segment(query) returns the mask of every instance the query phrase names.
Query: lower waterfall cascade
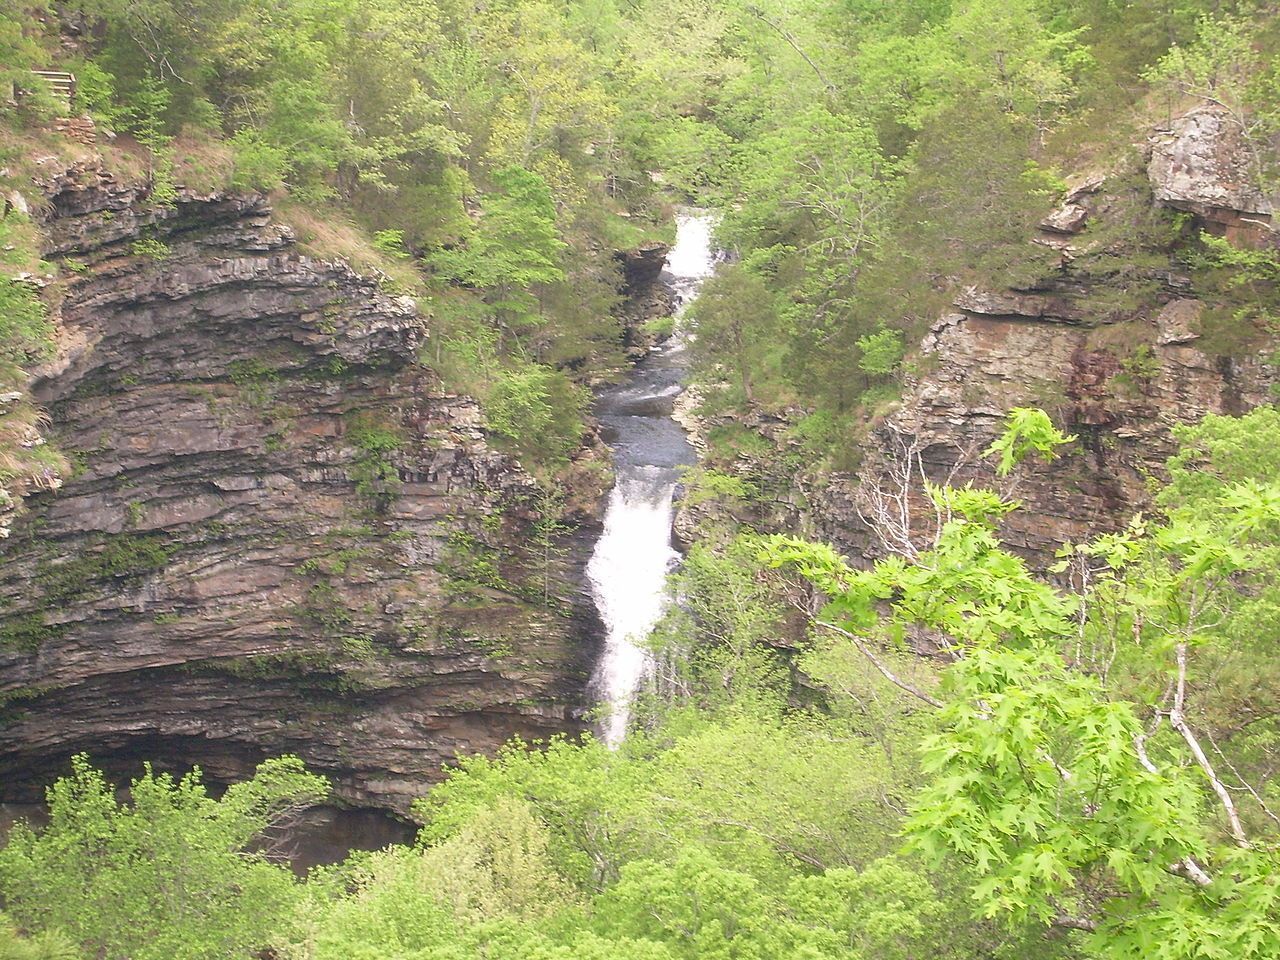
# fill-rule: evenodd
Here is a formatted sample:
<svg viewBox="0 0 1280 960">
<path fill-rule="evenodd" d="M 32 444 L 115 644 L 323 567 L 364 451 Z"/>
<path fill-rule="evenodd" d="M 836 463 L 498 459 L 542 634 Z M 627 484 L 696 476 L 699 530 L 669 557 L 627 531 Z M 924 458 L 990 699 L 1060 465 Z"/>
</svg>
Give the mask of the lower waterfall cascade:
<svg viewBox="0 0 1280 960">
<path fill-rule="evenodd" d="M 665 580 L 680 558 L 672 546 L 673 502 L 681 468 L 697 461 L 682 427 L 672 417 L 675 400 L 684 390 L 686 334 L 678 320 L 714 269 L 716 257 L 711 238 L 715 215 L 703 210 L 684 210 L 677 214 L 677 238 L 664 271 L 679 298 L 674 335 L 640 363 L 627 383 L 601 393 L 596 408 L 604 436 L 615 457 L 616 481 L 607 506 L 603 529 L 587 567 L 592 594 L 606 629 L 604 649 L 594 677 L 594 689 L 606 709 L 599 732 L 604 742 L 614 747 L 625 737 L 632 715 L 632 701 L 654 666 L 642 643 L 661 617 L 669 600 Z"/>
</svg>

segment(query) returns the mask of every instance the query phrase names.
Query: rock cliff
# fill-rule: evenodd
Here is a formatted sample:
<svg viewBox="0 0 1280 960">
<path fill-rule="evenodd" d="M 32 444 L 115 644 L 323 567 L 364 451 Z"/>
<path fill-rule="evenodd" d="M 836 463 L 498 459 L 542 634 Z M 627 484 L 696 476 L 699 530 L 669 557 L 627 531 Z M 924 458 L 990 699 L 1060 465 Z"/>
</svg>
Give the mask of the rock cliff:
<svg viewBox="0 0 1280 960">
<path fill-rule="evenodd" d="M 1026 464 L 1005 487 L 1026 506 L 1009 518 L 1004 534 L 1011 546 L 1042 563 L 1065 541 L 1078 541 L 1119 526 L 1147 503 L 1150 479 L 1160 477 L 1164 460 L 1175 451 L 1171 429 L 1213 413 L 1238 414 L 1269 401 L 1276 376 L 1272 331 L 1226 314 L 1204 274 L 1189 268 L 1184 245 L 1200 229 L 1243 243 L 1277 245 L 1270 222 L 1271 203 L 1256 185 L 1250 150 L 1222 112 L 1201 108 L 1151 138 L 1142 171 L 1128 178 L 1122 168 L 1079 184 L 1045 220 L 1034 242 L 1057 253 L 1053 270 L 1028 289 L 966 290 L 923 340 L 921 353 L 932 369 L 909 384 L 901 406 L 878 431 L 862 479 L 897 475 L 907 449 L 931 479 L 992 483 L 992 464 L 977 456 L 1001 430 L 1004 413 L 1013 406 L 1039 406 L 1049 411 L 1061 428 L 1079 438 L 1058 461 Z"/>
<path fill-rule="evenodd" d="M 647 355 L 655 340 L 654 335 L 644 327 L 646 321 L 670 315 L 676 306 L 674 290 L 663 280 L 662 274 L 670 248 L 666 243 L 648 242 L 636 248 L 616 255 L 622 269 L 622 291 L 624 298 L 620 311 L 623 324 L 623 347 L 629 359 L 638 360 Z"/>
<path fill-rule="evenodd" d="M 538 488 L 517 462 L 489 445 L 474 401 L 447 393 L 418 356 L 431 328 L 412 302 L 343 264 L 305 256 L 264 197 L 180 190 L 176 204 L 156 205 L 143 188 L 90 162 L 48 172 L 41 209 L 46 258 L 61 265 L 58 358 L 37 372 L 29 390 L 51 415 L 47 431 L 74 465 L 59 493 L 32 488 L 0 555 L 0 801 L 31 801 L 73 753 L 85 750 L 117 776 L 136 770 L 142 758 L 179 770 L 197 762 L 214 783 L 237 780 L 263 757 L 292 751 L 333 779 L 340 801 L 401 812 L 455 754 L 491 750 L 512 736 L 539 737 L 583 728 L 585 690 L 598 632 L 581 573 L 590 538 L 583 528 L 550 541 L 540 536 Z"/>
<path fill-rule="evenodd" d="M 1218 110 L 1196 110 L 1151 137 L 1144 158 L 1080 182 L 1046 218 L 1033 242 L 1049 265 L 1038 280 L 1030 285 L 965 289 L 919 344 L 919 372 L 907 378 L 901 401 L 870 428 L 856 471 L 809 470 L 786 417 L 753 416 L 738 423 L 772 442 L 763 454 L 739 453 L 736 466 L 763 492 L 749 518 L 764 527 L 790 529 L 834 543 L 851 557 L 867 561 L 899 546 L 875 535 L 870 519 L 892 538 L 909 533 L 918 542 L 927 542 L 935 514 L 922 495 L 923 479 L 999 486 L 1026 505 L 1007 520 L 1003 534 L 1011 547 L 1043 566 L 1061 544 L 1118 528 L 1147 503 L 1150 483 L 1174 449 L 1170 429 L 1212 413 L 1240 413 L 1271 400 L 1277 379 L 1274 332 L 1225 308 L 1206 276 L 1189 268 L 1184 254 L 1198 228 L 1252 246 L 1280 246 L 1270 215 L 1276 201 L 1257 186 L 1253 151 Z M 1046 408 L 1060 428 L 1078 438 L 1055 463 L 1028 462 L 1002 484 L 982 452 L 1001 431 L 1006 412 L 1017 405 Z M 677 525 L 685 538 L 697 536 L 698 517 L 686 514 Z"/>
</svg>

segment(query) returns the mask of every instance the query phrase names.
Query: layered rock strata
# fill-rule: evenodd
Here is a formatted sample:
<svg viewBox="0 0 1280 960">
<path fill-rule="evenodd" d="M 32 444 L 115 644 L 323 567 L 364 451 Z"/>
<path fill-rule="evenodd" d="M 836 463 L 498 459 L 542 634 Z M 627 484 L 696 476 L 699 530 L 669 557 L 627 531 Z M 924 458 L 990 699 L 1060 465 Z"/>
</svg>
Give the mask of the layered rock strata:
<svg viewBox="0 0 1280 960">
<path fill-rule="evenodd" d="M 598 628 L 581 584 L 589 531 L 541 538 L 538 489 L 516 461 L 489 445 L 475 401 L 448 393 L 418 358 L 431 330 L 412 300 L 342 264 L 305 256 L 262 196 L 180 191 L 175 205 L 154 204 L 145 191 L 90 163 L 48 175 L 44 208 L 45 256 L 68 269 L 58 316 L 59 358 L 38 372 L 30 390 L 51 414 L 50 432 L 75 466 L 61 492 L 32 492 L 0 555 L 0 801 L 31 800 L 75 751 L 85 751 L 118 776 L 136 771 L 142 758 L 179 770 L 198 763 L 215 783 L 241 779 L 264 757 L 290 751 L 332 778 L 340 801 L 401 812 L 457 754 L 492 750 L 515 734 L 532 739 L 580 729 Z"/>
<path fill-rule="evenodd" d="M 901 402 L 870 429 L 857 471 L 808 470 L 789 417 L 752 416 L 737 422 L 773 442 L 765 455 L 740 454 L 736 467 L 762 491 L 747 517 L 759 526 L 794 530 L 833 543 L 860 563 L 902 547 L 904 538 L 927 545 L 937 521 L 922 482 L 992 485 L 1025 505 L 1009 517 L 1002 532 L 1009 546 L 1044 567 L 1059 547 L 1120 527 L 1149 501 L 1151 483 L 1175 449 L 1172 429 L 1212 413 L 1239 414 L 1272 400 L 1277 379 L 1274 333 L 1256 322 L 1232 319 L 1177 255 L 1198 228 L 1255 247 L 1280 248 L 1270 216 L 1275 204 L 1252 180 L 1254 150 L 1219 110 L 1193 111 L 1153 137 L 1138 176 L 1093 177 L 1081 182 L 1043 222 L 1033 242 L 1050 264 L 1040 281 L 1028 287 L 964 289 L 919 345 L 922 372 L 907 379 Z M 1003 482 L 983 452 L 1001 431 L 1009 408 L 1040 406 L 1075 440 L 1054 463 L 1027 462 Z M 698 511 L 686 511 L 677 524 L 685 539 L 699 536 Z M 1138 245 L 1131 220 L 1157 222 Z"/>
<path fill-rule="evenodd" d="M 1172 428 L 1214 414 L 1238 415 L 1271 400 L 1276 379 L 1273 332 L 1246 319 L 1231 319 L 1179 252 L 1199 228 L 1239 244 L 1280 249 L 1280 238 L 1269 225 L 1272 202 L 1256 184 L 1255 151 L 1223 111 L 1206 108 L 1191 112 L 1151 138 L 1145 161 L 1145 184 L 1136 189 L 1119 175 L 1114 186 L 1101 177 L 1082 182 L 1044 222 L 1035 242 L 1057 253 L 1056 268 L 1032 288 L 964 292 L 931 329 L 920 350 L 932 370 L 909 385 L 901 407 L 881 428 L 862 478 L 895 477 L 908 450 L 930 479 L 995 484 L 1025 505 L 1009 517 L 1003 532 L 1009 545 L 1041 564 L 1058 548 L 1121 526 L 1149 501 L 1152 480 L 1162 476 L 1164 462 L 1176 449 Z M 1076 440 L 1054 463 L 1028 462 L 1003 484 L 994 480 L 991 460 L 980 455 L 1001 430 L 1006 412 L 1016 406 L 1041 406 Z M 1144 237 L 1146 248 L 1132 249 L 1134 208 L 1162 225 Z"/>
</svg>

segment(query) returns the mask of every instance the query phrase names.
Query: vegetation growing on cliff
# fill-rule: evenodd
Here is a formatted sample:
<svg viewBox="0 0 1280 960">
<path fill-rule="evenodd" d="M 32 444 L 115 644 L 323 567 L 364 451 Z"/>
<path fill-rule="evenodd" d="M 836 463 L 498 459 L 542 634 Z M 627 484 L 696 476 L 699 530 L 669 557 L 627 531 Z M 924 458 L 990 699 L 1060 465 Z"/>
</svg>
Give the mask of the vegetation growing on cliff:
<svg viewBox="0 0 1280 960">
<path fill-rule="evenodd" d="M 516 742 L 495 759 L 469 758 L 414 808 L 423 825 L 418 845 L 364 854 L 298 882 L 271 858 L 272 823 L 325 792 L 295 761 L 273 761 L 215 803 L 195 783 L 146 774 L 123 806 L 85 760 L 50 790 L 51 825 L 17 830 L 0 854 L 0 895 L 31 956 L 246 956 L 262 947 L 292 958 L 630 958 L 652 960 L 973 957 L 1195 960 L 1215 956 L 1262 960 L 1279 951 L 1277 900 L 1274 671 L 1268 646 L 1278 624 L 1274 574 L 1280 555 L 1280 501 L 1270 453 L 1277 417 L 1270 409 L 1187 428 L 1157 515 L 1063 552 L 1059 571 L 1078 586 L 1068 593 L 1037 576 L 998 543 L 997 524 L 1015 505 L 986 490 L 934 488 L 941 526 L 918 550 L 855 572 L 830 549 L 787 538 L 741 540 L 723 556 L 692 554 L 681 577 L 687 622 L 667 635 L 697 634 L 697 650 L 660 684 L 643 725 L 617 750 L 559 740 L 535 752 Z M 808 638 L 789 657 L 805 678 L 800 688 L 778 649 L 789 598 L 808 606 L 805 588 L 825 600 Z M 1039 429 L 1045 454 L 1068 440 Z"/>
<path fill-rule="evenodd" d="M 153 203 L 173 204 L 178 186 L 262 189 L 290 195 L 282 211 L 298 210 L 303 235 L 336 233 L 328 219 L 357 226 L 341 252 L 383 267 L 388 290 L 414 294 L 432 319 L 437 348 L 423 358 L 484 402 L 497 437 L 509 439 L 532 465 L 558 466 L 577 448 L 583 429 L 579 381 L 621 363 L 622 332 L 616 314 L 621 279 L 614 254 L 667 229 L 659 224 L 667 205 L 646 173 L 660 164 L 618 106 L 637 85 L 653 92 L 654 79 L 639 85 L 605 26 L 579 10 L 541 3 L 501 4 L 482 11 L 452 0 L 296 0 L 281 4 L 87 1 L 71 12 L 33 1 L 0 14 L 0 31 L 22 96 L 0 110 L 6 151 L 33 151 L 49 118 L 66 110 L 28 70 L 53 67 L 77 74 L 74 108 L 125 137 L 104 146 L 119 168 L 140 152 Z M 3 172 L 7 185 L 31 194 L 26 160 Z M 168 252 L 156 237 L 135 243 L 134 253 L 159 259 Z M 205 183 L 197 168 L 223 172 L 223 183 Z"/>
<path fill-rule="evenodd" d="M 637 732 L 616 752 L 589 740 L 466 760 L 417 807 L 421 843 L 357 857 L 298 882 L 263 845 L 285 809 L 322 798 L 326 785 L 286 758 L 214 801 L 195 782 L 146 773 L 123 803 L 85 759 L 51 789 L 49 827 L 16 829 L 0 854 L 0 956 L 354 958 L 358 960 L 917 958 L 1267 960 L 1280 954 L 1280 870 L 1276 780 L 1280 534 L 1274 410 L 1187 427 L 1154 513 L 1124 530 L 1064 548 L 1052 578 L 1040 577 L 999 541 L 1000 522 L 1019 506 L 975 487 L 915 490 L 938 528 L 868 570 L 853 570 L 832 549 L 786 538 L 733 538 L 692 550 L 677 583 L 684 599 L 653 640 L 661 671 Z M 741 257 L 709 284 L 696 310 L 698 372 L 722 405 L 811 410 L 796 432 L 807 454 L 829 453 L 892 395 L 916 336 L 960 286 L 997 274 L 1011 283 L 1039 278 L 1053 255 L 1025 240 L 1061 190 L 1059 160 L 1110 146 L 1101 130 L 1160 95 L 1225 100 L 1251 138 L 1275 129 L 1274 5 L 1040 0 L 555 3 L 509 0 L 478 7 L 453 0 L 290 0 L 284 3 L 85 0 L 85 16 L 104 27 L 77 42 L 82 104 L 142 145 L 155 203 L 173 203 L 189 128 L 230 145 L 234 186 L 286 191 L 314 217 L 352 218 L 388 267 L 386 288 L 415 293 L 437 321 L 423 359 L 485 399 L 489 426 L 532 462 L 561 463 L 581 443 L 584 381 L 617 354 L 615 249 L 635 243 L 676 195 L 722 205 L 721 236 Z M 1129 238 L 1161 236 L 1222 300 L 1228 321 L 1268 330 L 1275 320 L 1276 258 L 1138 214 Z M 175 546 L 141 533 L 105 539 L 97 553 L 39 568 L 49 601 L 166 566 Z M 0 287 L 0 359 L 14 378 L 47 351 L 50 331 L 32 285 Z M 400 484 L 395 459 L 406 439 L 373 417 L 349 423 L 358 490 L 377 506 Z M 0 81 L 59 57 L 55 21 L 0 15 Z M 1071 441 L 1042 411 L 1020 408 L 990 451 L 1002 475 Z M 451 583 L 466 594 L 511 589 L 484 539 L 459 530 L 445 548 Z M 1134 270 L 1117 316 L 1141 303 L 1164 256 L 1139 264 L 1122 242 L 1094 266 Z M 301 614 L 340 633 L 352 625 L 319 564 Z M 706 468 L 689 477 L 693 495 L 735 504 L 760 493 L 743 477 Z M 32 657 L 58 631 L 37 614 L 12 623 L 0 646 Z M 337 663 L 266 656 L 216 668 L 264 676 L 338 667 Z M 710 438 L 725 460 L 773 451 L 751 431 L 726 425 Z M 26 136 L 54 109 L 45 95 L 0 110 Z M 1121 367 L 1131 389 L 1151 377 L 1150 356 L 1135 348 Z M 266 387 L 261 369 L 235 374 L 245 398 Z M 346 637 L 351 660 L 369 655 L 369 638 Z M 144 243 L 132 253 L 162 261 L 167 249 Z M 36 244 L 15 213 L 25 261 Z"/>
<path fill-rule="evenodd" d="M 1280 123 L 1274 61 L 1280 34 L 1273 2 L 1141 1 L 1123 4 L 1053 0 L 909 0 L 886 8 L 853 0 L 553 3 L 517 0 L 475 8 L 464 0 L 289 0 L 283 3 L 84 0 L 66 55 L 54 9 L 34 1 L 1 19 L 6 67 L 32 94 L 0 112 L 9 127 L 32 130 L 57 106 L 25 70 L 43 65 L 70 68 L 80 77 L 76 105 L 141 144 L 155 201 L 165 203 L 213 137 L 231 148 L 227 176 L 237 187 L 287 190 L 304 219 L 354 221 L 385 262 L 392 286 L 419 294 L 437 333 L 427 360 L 486 403 L 495 430 L 532 462 L 562 463 L 582 435 L 582 398 L 574 385 L 620 361 L 615 252 L 654 232 L 672 199 L 691 198 L 723 207 L 720 241 L 742 255 L 704 297 L 702 320 L 711 331 L 703 379 L 726 387 L 726 403 L 774 408 L 800 405 L 847 429 L 894 398 L 903 358 L 955 293 L 971 282 L 1032 283 L 1057 268 L 1054 252 L 1026 241 L 1064 188 L 1059 171 L 1116 162 L 1146 117 L 1200 103 L 1219 104 L 1256 149 L 1256 175 L 1274 181 L 1261 148 Z M 1138 288 L 1154 282 L 1144 267 L 1125 315 L 1148 304 Z M 884 350 L 892 336 L 903 337 L 900 356 Z"/>
<path fill-rule="evenodd" d="M 923 333 L 968 285 L 1022 288 L 1062 278 L 1063 258 L 1051 245 L 1028 242 L 1066 187 L 1061 176 L 1107 173 L 1107 191 L 1125 194 L 1125 171 L 1143 161 L 1131 144 L 1146 126 L 1195 106 L 1216 105 L 1252 150 L 1249 176 L 1273 184 L 1268 145 L 1280 101 L 1273 64 L 1280 45 L 1274 4 L 984 2 L 893 4 L 893 9 L 818 1 L 720 7 L 705 29 L 726 40 L 711 55 L 729 79 L 707 89 L 705 109 L 686 125 L 702 128 L 695 139 L 722 145 L 709 191 L 725 208 L 718 236 L 742 258 L 719 276 L 698 309 L 710 332 L 699 372 L 711 408 L 816 413 L 850 444 L 895 395 Z M 1111 303 L 1087 289 L 1079 293 L 1087 322 L 1130 320 L 1160 306 L 1163 276 L 1237 249 L 1212 236 L 1201 242 L 1187 222 L 1154 205 L 1145 178 L 1135 195 L 1091 223 L 1071 256 L 1075 273 L 1106 278 Z M 1221 278 L 1197 275 L 1196 289 L 1223 306 L 1211 346 L 1224 356 L 1274 334 L 1267 322 L 1241 323 L 1248 290 L 1225 291 Z M 895 357 L 887 348 L 896 334 L 905 348 Z M 753 38 L 741 47 L 727 38 Z"/>
</svg>

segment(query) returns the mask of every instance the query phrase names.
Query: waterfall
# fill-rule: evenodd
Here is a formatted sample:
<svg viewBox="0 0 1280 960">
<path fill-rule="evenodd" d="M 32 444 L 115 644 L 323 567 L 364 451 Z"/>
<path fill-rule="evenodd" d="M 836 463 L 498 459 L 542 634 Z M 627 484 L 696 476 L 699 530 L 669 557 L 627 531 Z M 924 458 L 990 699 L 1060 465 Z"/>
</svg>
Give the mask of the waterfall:
<svg viewBox="0 0 1280 960">
<path fill-rule="evenodd" d="M 672 546 L 673 498 L 681 466 L 695 463 L 695 456 L 681 428 L 672 418 L 674 401 L 682 391 L 686 366 L 684 334 L 679 323 L 681 312 L 714 268 L 715 259 L 711 238 L 714 217 L 706 211 L 688 210 L 677 214 L 677 240 L 667 260 L 666 275 L 679 297 L 675 335 L 640 364 L 626 384 L 603 393 L 596 404 L 604 436 L 614 452 L 617 479 L 609 499 L 602 533 L 586 569 L 593 596 L 606 630 L 603 653 L 595 674 L 594 689 L 607 708 L 600 731 L 604 742 L 616 746 L 625 736 L 635 695 L 652 669 L 650 657 L 640 645 L 658 622 L 667 603 L 666 578 L 680 558 Z"/>
</svg>

